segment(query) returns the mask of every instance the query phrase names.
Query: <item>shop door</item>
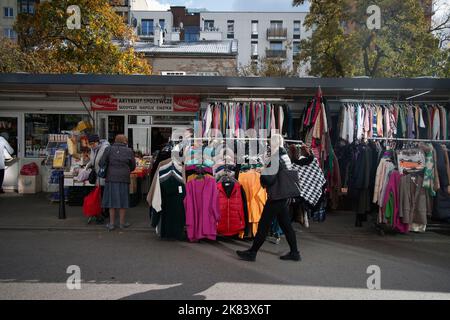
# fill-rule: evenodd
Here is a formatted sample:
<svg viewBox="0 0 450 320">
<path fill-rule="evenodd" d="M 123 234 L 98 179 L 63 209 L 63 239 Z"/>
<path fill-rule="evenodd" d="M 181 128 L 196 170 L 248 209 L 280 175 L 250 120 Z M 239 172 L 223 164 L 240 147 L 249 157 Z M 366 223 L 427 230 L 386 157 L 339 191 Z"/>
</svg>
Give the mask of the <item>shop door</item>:
<svg viewBox="0 0 450 320">
<path fill-rule="evenodd" d="M 19 171 L 19 159 L 22 153 L 20 141 L 21 141 L 21 134 L 19 116 L 18 114 L 4 113 L 0 113 L 0 135 L 4 137 L 8 142 L 14 150 L 14 154 L 12 155 L 14 159 L 10 161 L 7 161 L 3 186 L 4 190 L 10 190 L 12 191 L 17 189 L 17 182 Z"/>
<path fill-rule="evenodd" d="M 125 116 L 121 115 L 115 116 L 117 115 L 111 116 L 112 115 L 108 116 L 108 124 L 107 129 L 108 127 L 107 137 L 108 141 L 112 144 L 114 142 L 116 135 L 121 134 L 125 134 Z"/>
<path fill-rule="evenodd" d="M 156 126 L 152 126 L 151 129 L 151 153 L 153 153 L 159 150 L 167 143 L 168 143 L 171 137 L 172 131 L 172 127 Z"/>
</svg>

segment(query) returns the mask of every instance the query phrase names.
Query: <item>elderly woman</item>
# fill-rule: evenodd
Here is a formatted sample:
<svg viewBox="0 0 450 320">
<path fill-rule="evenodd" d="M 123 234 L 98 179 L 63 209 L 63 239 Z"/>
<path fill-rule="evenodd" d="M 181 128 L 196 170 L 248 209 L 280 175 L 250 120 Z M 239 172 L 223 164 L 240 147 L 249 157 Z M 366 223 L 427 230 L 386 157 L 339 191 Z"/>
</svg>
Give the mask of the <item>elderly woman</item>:
<svg viewBox="0 0 450 320">
<path fill-rule="evenodd" d="M 86 170 L 90 168 L 94 170 L 96 179 L 95 184 L 100 185 L 101 187 L 101 191 L 102 197 L 104 193 L 105 179 L 103 178 L 98 178 L 97 176 L 100 169 L 100 161 L 105 151 L 110 145 L 107 140 L 101 140 L 98 135 L 94 134 L 88 135 L 89 146 L 91 150 L 90 155 L 90 160 L 86 166 Z M 103 209 L 103 213 L 96 217 L 97 223 L 103 223 L 103 217 L 108 217 L 108 209 Z"/>
<path fill-rule="evenodd" d="M 129 223 L 125 222 L 125 217 L 126 209 L 129 208 L 129 195 L 130 173 L 135 170 L 136 164 L 133 151 L 128 146 L 128 141 L 125 135 L 117 135 L 114 144 L 106 149 L 100 161 L 100 167 L 106 168 L 106 180 L 102 203 L 102 208 L 109 208 L 110 216 L 110 223 L 106 225 L 108 230 L 111 231 L 115 229 L 115 218 L 116 210 L 119 210 L 120 218 L 120 222 L 119 227 L 122 229 L 129 227 Z"/>
</svg>

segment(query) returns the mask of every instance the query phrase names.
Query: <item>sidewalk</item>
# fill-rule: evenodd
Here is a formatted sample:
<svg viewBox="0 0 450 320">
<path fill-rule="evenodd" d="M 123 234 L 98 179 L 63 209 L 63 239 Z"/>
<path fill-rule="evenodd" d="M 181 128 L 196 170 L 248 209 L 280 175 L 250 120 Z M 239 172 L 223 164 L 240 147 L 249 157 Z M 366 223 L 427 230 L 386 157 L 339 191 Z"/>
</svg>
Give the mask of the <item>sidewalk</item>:
<svg viewBox="0 0 450 320">
<path fill-rule="evenodd" d="M 87 224 L 87 218 L 83 216 L 82 207 L 66 205 L 66 219 L 58 219 L 59 203 L 52 203 L 49 199 L 49 195 L 44 193 L 33 195 L 20 195 L 16 193 L 8 193 L 0 195 L 0 230 L 45 230 L 90 231 L 104 231 L 106 226 L 93 223 Z M 346 211 L 329 213 L 325 222 L 321 223 L 311 222 L 308 230 L 295 222 L 294 227 L 303 237 L 307 236 L 323 238 L 330 238 L 343 237 L 357 240 L 361 239 L 407 241 L 450 242 L 450 230 L 436 232 L 431 228 L 425 233 L 391 234 L 381 235 L 376 229 L 370 216 L 361 229 L 354 227 L 354 213 Z M 127 210 L 127 219 L 132 225 L 126 232 L 154 232 L 154 229 L 150 226 L 149 211 L 146 203 L 143 199 L 138 206 Z"/>
<path fill-rule="evenodd" d="M 43 193 L 32 195 L 20 195 L 16 193 L 8 193 L 0 195 L 0 229 L 38 230 L 42 229 L 51 230 L 67 230 L 94 231 L 105 230 L 105 225 L 98 225 L 94 222 L 87 224 L 88 218 L 84 217 L 81 206 L 65 206 L 66 215 L 66 219 L 59 219 L 59 203 L 49 201 L 49 194 Z M 149 211 L 145 201 L 141 201 L 138 207 L 130 208 L 127 212 L 127 219 L 132 225 L 130 230 L 137 231 L 150 231 Z"/>
</svg>

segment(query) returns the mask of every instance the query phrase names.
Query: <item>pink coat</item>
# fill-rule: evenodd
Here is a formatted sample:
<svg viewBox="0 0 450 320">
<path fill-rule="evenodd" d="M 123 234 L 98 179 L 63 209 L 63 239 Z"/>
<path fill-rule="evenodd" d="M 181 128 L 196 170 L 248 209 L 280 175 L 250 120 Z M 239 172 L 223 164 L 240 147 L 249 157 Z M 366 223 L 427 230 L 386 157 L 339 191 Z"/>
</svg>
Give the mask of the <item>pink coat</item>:
<svg viewBox="0 0 450 320">
<path fill-rule="evenodd" d="M 386 189 L 384 197 L 384 201 L 382 211 L 384 213 L 386 209 L 386 206 L 389 200 L 389 196 L 391 192 L 393 193 L 394 205 L 394 214 L 393 218 L 394 224 L 394 228 L 398 230 L 399 232 L 404 233 L 408 232 L 410 226 L 401 222 L 400 214 L 399 209 L 400 193 L 399 189 L 400 185 L 400 180 L 401 176 L 399 172 L 395 170 L 391 174 Z"/>
<path fill-rule="evenodd" d="M 215 179 L 206 177 L 200 180 L 196 179 L 189 181 L 186 185 L 186 195 L 184 200 L 185 212 L 186 216 L 187 236 L 189 241 L 193 242 L 204 239 L 216 240 L 217 230 L 217 224 L 220 219 L 219 200 Z"/>
</svg>

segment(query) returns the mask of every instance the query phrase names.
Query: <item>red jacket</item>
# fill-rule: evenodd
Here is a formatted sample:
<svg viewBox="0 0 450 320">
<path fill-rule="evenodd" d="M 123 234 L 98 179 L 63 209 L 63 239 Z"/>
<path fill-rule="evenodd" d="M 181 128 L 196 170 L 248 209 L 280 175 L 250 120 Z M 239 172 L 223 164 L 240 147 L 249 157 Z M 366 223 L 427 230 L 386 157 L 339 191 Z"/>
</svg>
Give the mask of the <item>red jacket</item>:
<svg viewBox="0 0 450 320">
<path fill-rule="evenodd" d="M 218 234 L 226 236 L 230 236 L 238 234 L 240 231 L 244 230 L 245 226 L 244 204 L 243 203 L 241 191 L 241 186 L 238 181 L 234 182 L 234 185 L 229 198 L 221 181 L 217 184 L 217 188 L 219 192 L 219 199 L 220 219 L 218 225 Z"/>
</svg>

